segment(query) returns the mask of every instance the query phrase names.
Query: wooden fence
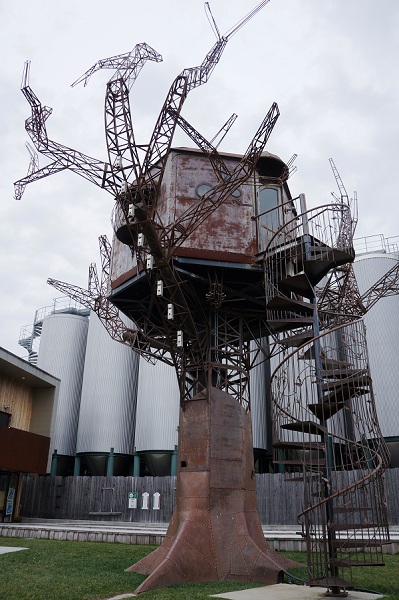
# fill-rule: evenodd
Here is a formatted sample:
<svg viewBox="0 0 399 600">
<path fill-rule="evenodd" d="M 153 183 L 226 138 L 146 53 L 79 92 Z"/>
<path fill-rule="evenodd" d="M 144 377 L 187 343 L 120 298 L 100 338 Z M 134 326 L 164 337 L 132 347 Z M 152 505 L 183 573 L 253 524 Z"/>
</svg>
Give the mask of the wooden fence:
<svg viewBox="0 0 399 600">
<path fill-rule="evenodd" d="M 131 522 L 154 522 L 167 523 L 171 518 L 175 501 L 176 477 L 70 477 L 26 476 L 24 480 L 21 498 L 21 516 L 29 518 L 115 520 Z M 257 486 L 257 504 L 262 523 L 270 525 L 296 525 L 296 516 L 302 509 L 303 487 L 300 481 L 286 481 L 284 474 L 256 474 Z M 389 469 L 386 473 L 386 488 L 388 504 L 388 514 L 389 524 L 399 525 L 399 469 Z M 137 508 L 129 508 L 129 495 L 137 494 Z M 148 499 L 148 508 L 143 508 L 143 499 Z M 158 497 L 159 509 L 153 507 Z M 135 501 L 134 495 L 130 503 Z"/>
</svg>

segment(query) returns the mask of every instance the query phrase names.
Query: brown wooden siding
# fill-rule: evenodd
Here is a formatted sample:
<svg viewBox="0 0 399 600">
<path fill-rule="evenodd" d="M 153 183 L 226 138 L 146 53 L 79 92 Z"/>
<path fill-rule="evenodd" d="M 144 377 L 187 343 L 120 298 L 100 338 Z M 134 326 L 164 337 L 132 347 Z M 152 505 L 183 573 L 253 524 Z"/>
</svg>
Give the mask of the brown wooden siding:
<svg viewBox="0 0 399 600">
<path fill-rule="evenodd" d="M 32 389 L 24 383 L 2 374 L 0 376 L 0 400 L 2 404 L 1 409 L 11 414 L 10 426 L 24 431 L 29 431 L 32 411 Z"/>
</svg>

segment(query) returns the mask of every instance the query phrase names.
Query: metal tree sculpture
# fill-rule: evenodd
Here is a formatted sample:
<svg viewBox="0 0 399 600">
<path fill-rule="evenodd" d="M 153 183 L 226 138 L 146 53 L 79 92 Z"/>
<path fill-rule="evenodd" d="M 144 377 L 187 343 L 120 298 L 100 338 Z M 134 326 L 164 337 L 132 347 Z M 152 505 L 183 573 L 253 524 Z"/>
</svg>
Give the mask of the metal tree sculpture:
<svg viewBox="0 0 399 600">
<path fill-rule="evenodd" d="M 265 0 L 224 36 L 219 37 L 200 66 L 186 69 L 173 81 L 147 147 L 135 143 L 128 93 L 146 60 L 160 61 L 162 57 L 146 44 L 138 44 L 131 52 L 99 61 L 72 85 L 85 82 L 100 68 L 117 69 L 106 86 L 105 122 L 108 162 L 94 159 L 48 139 L 45 123 L 52 110 L 42 105 L 28 85 L 29 63 L 24 70 L 22 90 L 33 111 L 25 126 L 37 150 L 54 161 L 39 171 L 36 155 L 32 150 L 28 176 L 14 184 L 19 199 L 28 183 L 67 168 L 110 192 L 116 199 L 113 215 L 115 235 L 112 248 L 105 237 L 100 238 L 102 273 L 100 281 L 95 265 L 90 265 L 88 290 L 51 279 L 50 284 L 95 312 L 112 336 L 149 360 L 162 360 L 176 368 L 180 391 L 179 463 L 176 508 L 163 545 L 129 570 L 149 575 L 137 592 L 183 582 L 231 579 L 271 583 L 277 581 L 290 562 L 273 553 L 265 544 L 257 511 L 250 414 L 249 372 L 260 361 L 284 353 L 272 376 L 276 462 L 289 472 L 300 473 L 305 488 L 305 507 L 301 516 L 309 549 L 309 582 L 329 587 L 336 593 L 349 586 L 338 570 L 352 564 L 343 550 L 369 547 L 355 533 L 343 544 L 337 531 L 357 530 L 370 532 L 372 548 L 378 548 L 386 538 L 381 477 L 387 459 L 375 415 L 363 328 L 358 318 L 383 294 L 397 292 L 399 267 L 394 268 L 361 297 L 351 267 L 354 256 L 352 241 L 354 226 L 346 191 L 332 162 L 341 197 L 330 204 L 307 210 L 304 196 L 292 200 L 287 184 L 295 154 L 287 165 L 263 150 L 280 113 L 275 103 L 271 106 L 243 156 L 220 154 L 218 149 L 181 116 L 187 93 L 207 82 L 230 37 L 269 1 Z M 181 127 L 200 150 L 172 149 L 175 127 Z M 360 481 L 347 480 L 337 471 L 345 469 L 360 473 Z M 129 329 L 119 316 L 120 310 L 136 324 Z M 360 525 L 355 518 L 364 513 L 373 519 Z M 219 131 L 226 133 L 235 115 Z M 380 563 L 378 552 L 368 562 Z M 351 514 L 352 521 L 337 517 Z M 117 266 L 122 255 L 125 268 Z M 374 493 L 375 503 L 366 503 Z"/>
<path fill-rule="evenodd" d="M 106 86 L 105 121 L 108 162 L 99 161 L 48 139 L 45 123 L 52 110 L 42 106 L 28 84 L 29 64 L 25 67 L 22 90 L 33 111 L 26 123 L 26 129 L 38 151 L 53 159 L 53 163 L 41 170 L 29 171 L 28 176 L 16 183 L 16 197 L 20 198 L 26 184 L 67 167 L 115 196 L 114 223 L 118 238 L 132 249 L 134 272 L 134 293 L 127 298 L 113 296 L 108 278 L 110 267 L 110 245 L 101 237 L 103 276 L 100 284 L 95 266 L 91 265 L 88 290 L 50 280 L 53 285 L 96 312 L 112 336 L 147 358 L 163 360 L 176 367 L 181 395 L 181 410 L 179 439 L 180 465 L 177 490 L 177 506 L 165 541 L 157 551 L 130 569 L 149 575 L 137 592 L 187 581 L 209 581 L 217 579 L 239 579 L 271 583 L 277 581 L 282 571 L 291 563 L 275 554 L 266 546 L 256 508 L 249 398 L 248 373 L 262 346 L 249 344 L 268 333 L 262 298 L 263 278 L 262 268 L 258 266 L 255 273 L 236 282 L 236 272 L 228 277 L 218 268 L 196 273 L 192 268 L 184 269 L 175 257 L 178 250 L 207 219 L 234 196 L 235 192 L 250 181 L 279 114 L 276 103 L 270 108 L 244 155 L 232 165 L 225 162 L 215 147 L 181 117 L 182 108 L 189 92 L 206 82 L 217 64 L 230 37 L 269 1 L 265 0 L 224 36 L 220 36 L 199 67 L 186 69 L 173 81 L 143 158 L 134 139 L 129 103 L 129 91 L 145 60 L 160 61 L 160 56 L 146 44 L 140 44 L 130 53 L 99 61 L 74 83 L 85 82 L 98 68 L 118 69 Z M 161 203 L 163 181 L 175 129 L 179 125 L 197 142 L 212 166 L 216 184 L 168 223 Z M 128 329 L 118 316 L 118 308 L 134 319 L 137 329 Z"/>
</svg>

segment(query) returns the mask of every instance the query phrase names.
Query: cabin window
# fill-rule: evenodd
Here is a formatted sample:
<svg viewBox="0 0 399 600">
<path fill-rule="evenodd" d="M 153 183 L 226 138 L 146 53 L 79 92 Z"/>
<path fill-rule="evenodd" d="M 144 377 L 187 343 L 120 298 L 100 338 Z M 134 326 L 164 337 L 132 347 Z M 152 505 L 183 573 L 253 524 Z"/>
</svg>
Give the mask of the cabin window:
<svg viewBox="0 0 399 600">
<path fill-rule="evenodd" d="M 207 183 L 201 183 L 203 184 L 199 184 L 196 189 L 196 194 L 200 197 L 202 197 L 211 190 L 213 186 Z"/>
<path fill-rule="evenodd" d="M 259 190 L 258 201 L 258 212 L 260 220 L 266 227 L 274 232 L 279 228 L 280 224 L 278 207 L 279 203 L 279 193 L 278 189 L 270 187 L 264 187 Z"/>
</svg>

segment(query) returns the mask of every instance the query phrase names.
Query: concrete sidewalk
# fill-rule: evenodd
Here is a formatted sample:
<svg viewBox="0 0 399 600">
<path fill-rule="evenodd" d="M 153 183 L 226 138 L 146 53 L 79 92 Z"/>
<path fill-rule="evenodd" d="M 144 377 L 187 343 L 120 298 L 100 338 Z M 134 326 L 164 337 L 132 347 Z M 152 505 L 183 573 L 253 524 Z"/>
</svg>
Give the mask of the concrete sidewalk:
<svg viewBox="0 0 399 600">
<path fill-rule="evenodd" d="M 14 547 L 0 546 L 0 555 L 3 554 L 14 552 L 22 550 L 28 550 L 28 548 L 20 547 Z"/>
<path fill-rule="evenodd" d="M 228 592 L 210 596 L 210 598 L 219 598 L 229 600 L 321 600 L 326 597 L 326 588 L 311 587 L 285 584 L 278 584 L 269 586 L 255 588 L 233 592 Z M 379 594 L 369 592 L 349 591 L 347 596 L 348 600 L 381 600 L 383 597 Z M 123 594 L 106 599 L 108 600 L 122 600 L 140 596 L 133 594 Z"/>
<path fill-rule="evenodd" d="M 283 584 L 278 584 L 265 587 L 254 588 L 246 590 L 210 596 L 212 598 L 221 598 L 229 600 L 318 600 L 324 598 L 327 590 L 323 588 Z M 368 592 L 348 591 L 348 600 L 381 600 L 382 595 Z"/>
</svg>

